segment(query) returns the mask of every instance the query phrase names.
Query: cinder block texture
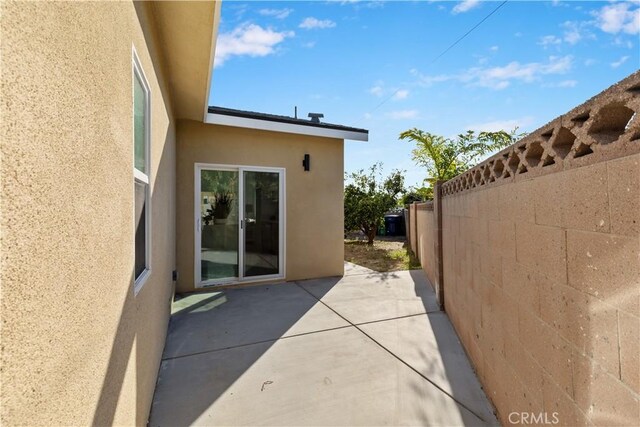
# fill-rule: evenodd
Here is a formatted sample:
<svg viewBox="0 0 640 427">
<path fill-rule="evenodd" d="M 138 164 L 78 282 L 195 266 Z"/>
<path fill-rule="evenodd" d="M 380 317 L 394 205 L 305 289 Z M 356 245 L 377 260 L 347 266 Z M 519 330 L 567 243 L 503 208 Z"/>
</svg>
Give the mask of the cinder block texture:
<svg viewBox="0 0 640 427">
<path fill-rule="evenodd" d="M 432 286 L 435 286 L 437 278 L 436 239 L 436 228 L 434 212 L 432 203 L 415 204 L 416 226 L 416 253 L 424 270 Z"/>
<path fill-rule="evenodd" d="M 619 335 L 621 379 L 627 385 L 636 393 L 640 394 L 640 317 L 638 317 L 619 310 L 618 315 Z"/>
<path fill-rule="evenodd" d="M 637 236 L 640 232 L 640 155 L 635 155 L 607 163 L 607 170 L 608 190 L 611 224 L 611 233 L 631 236 Z"/>
<path fill-rule="evenodd" d="M 541 226 L 528 223 L 516 223 L 516 260 L 521 264 L 558 283 L 566 283 L 566 253 L 565 230 L 554 227 Z"/>
<path fill-rule="evenodd" d="M 539 176 L 640 153 L 640 95 L 640 72 L 636 72 L 588 101 L 555 119 L 525 137 L 521 140 L 461 175 L 443 184 L 443 195 L 446 196 L 462 192 L 467 192 L 480 187 L 492 187 L 508 183 L 524 181 Z M 597 212 L 585 211 L 573 218 L 584 225 L 591 215 L 597 216 Z M 511 194 L 509 199 L 514 202 L 511 206 L 519 205 L 520 194 Z M 478 199 L 477 208 L 482 212 L 483 202 Z M 584 188 L 580 191 L 593 192 L 594 188 Z M 522 213 L 527 217 L 529 213 L 526 208 Z M 579 201 L 581 195 L 575 194 Z M 608 227 L 608 223 L 599 227 Z"/>
<path fill-rule="evenodd" d="M 636 73 L 460 176 L 443 184 L 442 212 L 445 307 L 503 424 L 509 424 L 508 414 L 515 411 L 558 413 L 559 425 L 640 425 L 640 118 L 640 72 Z M 427 219 L 418 224 L 418 229 L 427 229 Z"/>
<path fill-rule="evenodd" d="M 608 234 L 567 230 L 568 284 L 578 290 L 588 294 L 628 312 L 637 314 L 640 309 L 640 265 L 638 257 L 640 250 L 640 240 L 636 237 L 617 236 Z"/>
</svg>

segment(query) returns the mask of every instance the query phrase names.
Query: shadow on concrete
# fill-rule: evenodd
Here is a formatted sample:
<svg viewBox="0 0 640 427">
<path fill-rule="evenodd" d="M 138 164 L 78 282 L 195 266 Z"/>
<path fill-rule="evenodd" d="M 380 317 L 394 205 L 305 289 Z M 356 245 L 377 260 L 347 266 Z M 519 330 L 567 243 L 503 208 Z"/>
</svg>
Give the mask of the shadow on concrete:
<svg viewBox="0 0 640 427">
<path fill-rule="evenodd" d="M 425 296 L 435 297 L 435 286 L 431 283 L 423 270 L 411 270 L 410 274 L 415 285 L 415 292 L 425 303 L 425 321 L 424 330 L 429 336 L 424 336 L 424 342 L 435 344 L 430 347 L 418 345 L 418 359 L 425 363 L 419 370 L 445 393 L 486 423 L 499 425 L 495 415 L 495 411 L 486 395 L 476 374 L 473 365 L 464 348 L 447 314 L 443 310 L 430 311 Z"/>
<path fill-rule="evenodd" d="M 422 271 L 382 273 L 363 273 L 347 276 L 189 294 L 176 300 L 149 422 L 150 426 L 235 423 L 279 424 L 313 422 L 320 424 L 353 423 L 357 420 L 434 425 L 475 425 L 494 422 L 483 394 L 446 315 L 438 310 L 435 295 Z"/>
<path fill-rule="evenodd" d="M 149 421 L 150 426 L 169 425 L 192 425 L 240 378 L 281 338 L 302 335 L 323 330 L 342 328 L 347 325 L 338 317 L 318 310 L 327 310 L 316 299 L 293 283 L 257 286 L 183 295 L 173 304 L 179 308 L 172 315 L 163 358 Z M 340 278 L 328 281 L 322 292 L 329 292 Z"/>
</svg>

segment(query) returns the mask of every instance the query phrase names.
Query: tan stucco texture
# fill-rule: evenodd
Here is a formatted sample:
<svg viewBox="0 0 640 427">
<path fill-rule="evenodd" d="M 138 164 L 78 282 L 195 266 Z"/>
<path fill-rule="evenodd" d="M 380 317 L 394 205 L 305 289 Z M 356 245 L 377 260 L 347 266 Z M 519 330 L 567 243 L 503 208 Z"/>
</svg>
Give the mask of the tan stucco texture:
<svg viewBox="0 0 640 427">
<path fill-rule="evenodd" d="M 286 281 L 343 274 L 344 249 L 343 244 L 343 140 L 248 129 L 199 123 L 194 121 L 180 120 L 177 127 L 178 141 L 177 175 L 177 262 L 179 273 L 177 292 L 194 291 L 194 163 L 203 163 L 286 168 L 285 196 L 286 210 Z M 302 165 L 304 154 L 311 154 L 311 171 L 304 172 Z"/>
<path fill-rule="evenodd" d="M 0 425 L 146 425 L 167 328 L 175 254 L 175 132 L 170 97 L 151 5 L 116 2 L 80 3 L 2 2 L 2 118 L 2 353 Z M 136 297 L 133 292 L 134 228 L 132 106 L 132 45 L 136 50 L 151 89 L 151 154 L 152 234 L 151 277 Z"/>
</svg>

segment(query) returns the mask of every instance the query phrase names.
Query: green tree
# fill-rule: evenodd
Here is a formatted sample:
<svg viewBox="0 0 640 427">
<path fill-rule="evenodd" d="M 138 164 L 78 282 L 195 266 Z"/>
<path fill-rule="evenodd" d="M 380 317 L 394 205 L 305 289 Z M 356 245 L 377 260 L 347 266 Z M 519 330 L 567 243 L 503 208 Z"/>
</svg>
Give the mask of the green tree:
<svg viewBox="0 0 640 427">
<path fill-rule="evenodd" d="M 425 167 L 428 175 L 426 181 L 432 186 L 439 180 L 449 180 L 473 167 L 481 157 L 510 145 L 526 134 L 517 134 L 517 128 L 510 132 L 503 131 L 491 132 L 476 132 L 470 130 L 463 134 L 459 134 L 456 139 L 452 139 L 422 131 L 415 127 L 400 134 L 399 139 L 412 141 L 417 145 L 412 151 L 412 158 L 417 164 Z"/>
<path fill-rule="evenodd" d="M 363 169 L 345 176 L 350 181 L 345 187 L 345 198 L 344 202 L 345 216 L 345 231 L 361 230 L 367 236 L 368 244 L 373 244 L 377 229 L 383 224 L 385 214 L 396 205 L 400 194 L 404 193 L 404 177 L 402 171 L 395 170 L 384 180 L 380 171 L 382 164 L 378 163 L 372 166 L 367 173 Z"/>
<path fill-rule="evenodd" d="M 410 204 L 414 202 L 423 202 L 429 200 L 433 200 L 433 187 L 423 187 L 425 186 L 417 188 L 412 187 L 400 198 L 400 205 L 403 206 Z"/>
</svg>

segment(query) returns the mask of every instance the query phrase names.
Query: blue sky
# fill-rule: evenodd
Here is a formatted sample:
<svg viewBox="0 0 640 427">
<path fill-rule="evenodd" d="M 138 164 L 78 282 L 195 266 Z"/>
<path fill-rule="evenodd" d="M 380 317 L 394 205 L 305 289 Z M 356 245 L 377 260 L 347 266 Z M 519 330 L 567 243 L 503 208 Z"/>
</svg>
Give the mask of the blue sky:
<svg viewBox="0 0 640 427">
<path fill-rule="evenodd" d="M 369 143 L 346 141 L 345 170 L 354 171 L 382 161 L 386 170 L 403 169 L 407 185 L 421 185 L 426 173 L 411 162 L 412 143 L 397 140 L 400 133 L 413 127 L 445 136 L 453 136 L 466 130 L 509 130 L 517 126 L 523 131 L 532 131 L 577 105 L 640 68 L 640 8 L 638 2 L 554 1 L 509 1 L 469 35 L 436 61 L 437 56 L 495 9 L 502 2 L 484 1 L 323 1 L 301 2 L 232 1 L 224 0 L 222 9 L 210 101 L 211 105 L 292 116 L 296 105 L 301 118 L 309 112 L 323 112 L 327 122 L 365 128 L 371 132 Z"/>
</svg>

